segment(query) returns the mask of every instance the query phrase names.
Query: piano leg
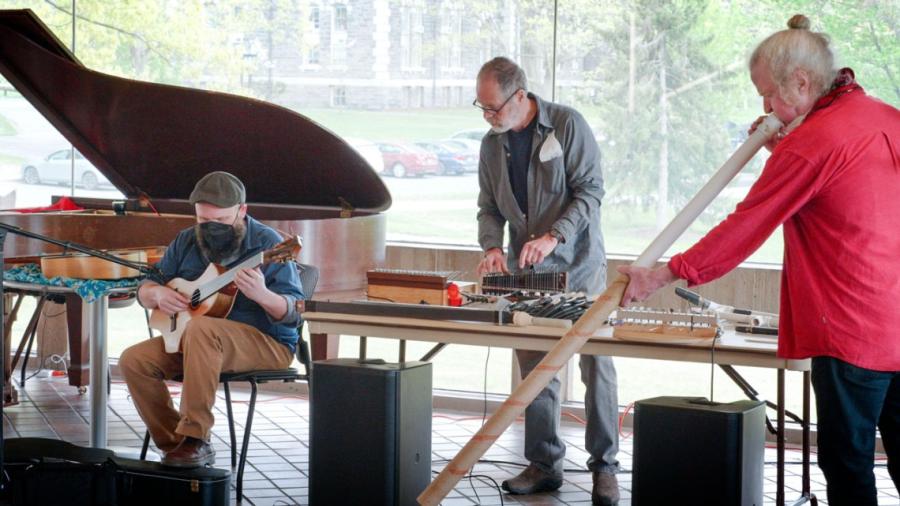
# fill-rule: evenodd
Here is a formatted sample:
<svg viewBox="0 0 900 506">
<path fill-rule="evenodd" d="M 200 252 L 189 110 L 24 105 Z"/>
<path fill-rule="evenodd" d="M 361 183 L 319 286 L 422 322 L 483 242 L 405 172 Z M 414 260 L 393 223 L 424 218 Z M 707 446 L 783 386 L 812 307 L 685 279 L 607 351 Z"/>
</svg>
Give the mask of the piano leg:
<svg viewBox="0 0 900 506">
<path fill-rule="evenodd" d="M 83 327 L 82 313 L 84 304 L 80 296 L 76 294 L 66 294 L 66 314 L 68 329 L 70 360 L 68 371 L 69 384 L 83 390 L 90 382 L 90 357 L 89 334 Z"/>
</svg>

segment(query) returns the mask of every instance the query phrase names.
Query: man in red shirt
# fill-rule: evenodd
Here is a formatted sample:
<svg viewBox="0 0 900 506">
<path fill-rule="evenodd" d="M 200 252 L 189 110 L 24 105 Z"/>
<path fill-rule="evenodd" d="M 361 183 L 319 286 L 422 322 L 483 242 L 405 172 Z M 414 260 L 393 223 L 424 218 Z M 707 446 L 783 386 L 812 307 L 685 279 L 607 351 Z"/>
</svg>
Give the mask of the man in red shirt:
<svg viewBox="0 0 900 506">
<path fill-rule="evenodd" d="M 786 125 L 798 118 L 799 126 L 779 133 L 767 147 L 773 151 L 761 176 L 735 211 L 691 248 L 656 269 L 625 267 L 618 269 L 631 278 L 621 304 L 647 298 L 658 289 L 680 278 L 692 285 L 706 283 L 727 273 L 756 250 L 779 225 L 783 225 L 785 243 L 778 356 L 795 359 L 812 357 L 812 378 L 818 413 L 818 460 L 826 479 L 829 505 L 877 505 L 877 495 L 873 473 L 876 426 L 880 429 L 892 479 L 900 491 L 900 311 L 896 306 L 900 293 L 900 111 L 865 94 L 848 68 L 835 72 L 827 36 L 809 31 L 809 19 L 797 14 L 788 23 L 789 29 L 773 34 L 757 47 L 750 60 L 751 79 L 762 97 L 765 113 L 773 113 Z"/>
</svg>

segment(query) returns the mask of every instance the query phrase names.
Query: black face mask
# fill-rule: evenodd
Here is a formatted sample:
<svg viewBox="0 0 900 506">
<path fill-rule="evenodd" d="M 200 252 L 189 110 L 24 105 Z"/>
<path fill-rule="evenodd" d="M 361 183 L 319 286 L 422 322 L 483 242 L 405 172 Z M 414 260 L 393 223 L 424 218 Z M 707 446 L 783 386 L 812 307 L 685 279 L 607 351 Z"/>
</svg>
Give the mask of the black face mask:
<svg viewBox="0 0 900 506">
<path fill-rule="evenodd" d="M 219 263 L 227 259 L 237 252 L 240 246 L 241 239 L 240 235 L 234 226 L 217 222 L 212 221 L 197 224 L 197 236 L 201 244 L 202 248 L 211 262 L 215 263 Z"/>
</svg>

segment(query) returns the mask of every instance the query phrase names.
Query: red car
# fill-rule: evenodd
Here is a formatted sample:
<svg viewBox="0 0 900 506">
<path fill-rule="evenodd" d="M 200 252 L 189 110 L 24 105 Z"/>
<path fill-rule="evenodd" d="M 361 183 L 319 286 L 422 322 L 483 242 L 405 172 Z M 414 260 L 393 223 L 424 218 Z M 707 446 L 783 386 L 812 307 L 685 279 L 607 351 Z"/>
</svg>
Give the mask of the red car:
<svg viewBox="0 0 900 506">
<path fill-rule="evenodd" d="M 436 155 L 414 145 L 386 142 L 378 142 L 378 147 L 381 152 L 384 163 L 383 173 L 400 178 L 411 175 L 419 177 L 425 174 L 438 174 L 440 170 L 440 165 Z"/>
</svg>

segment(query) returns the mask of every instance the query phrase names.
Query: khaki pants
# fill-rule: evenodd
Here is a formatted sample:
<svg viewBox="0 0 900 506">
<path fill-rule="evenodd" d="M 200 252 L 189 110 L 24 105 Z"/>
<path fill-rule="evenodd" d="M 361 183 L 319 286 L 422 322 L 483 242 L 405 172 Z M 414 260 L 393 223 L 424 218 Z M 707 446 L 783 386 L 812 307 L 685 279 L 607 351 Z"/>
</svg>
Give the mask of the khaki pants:
<svg viewBox="0 0 900 506">
<path fill-rule="evenodd" d="M 215 402 L 220 372 L 237 372 L 254 370 L 287 368 L 294 358 L 289 348 L 251 326 L 225 319 L 200 316 L 190 320 L 182 337 L 180 353 L 165 353 L 162 336 L 149 339 L 128 348 L 121 355 L 119 365 L 138 412 L 145 423 L 157 447 L 164 452 L 172 451 L 185 436 L 206 440 L 214 423 L 212 409 Z M 184 376 L 180 408 L 177 412 L 164 380 L 173 378 L 178 375 Z"/>
</svg>

